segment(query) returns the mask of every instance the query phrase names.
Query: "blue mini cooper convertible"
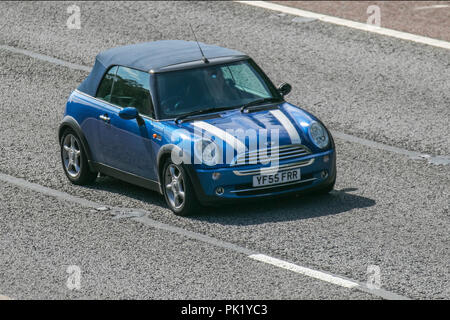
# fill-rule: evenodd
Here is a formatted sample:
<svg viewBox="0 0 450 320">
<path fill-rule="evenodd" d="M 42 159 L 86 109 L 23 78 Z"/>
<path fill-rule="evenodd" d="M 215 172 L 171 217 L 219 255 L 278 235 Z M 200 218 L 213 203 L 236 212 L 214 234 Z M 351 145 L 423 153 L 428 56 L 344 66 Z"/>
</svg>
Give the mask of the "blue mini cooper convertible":
<svg viewBox="0 0 450 320">
<path fill-rule="evenodd" d="M 99 173 L 117 178 L 162 193 L 172 211 L 180 216 L 194 212 L 201 205 L 213 205 L 226 202 L 310 191 L 325 193 L 333 189 L 336 178 L 336 159 L 333 139 L 321 121 L 308 112 L 285 101 L 284 97 L 290 92 L 291 86 L 285 83 L 276 88 L 267 76 L 249 56 L 237 51 L 196 42 L 173 40 L 166 40 L 114 48 L 98 54 L 92 72 L 69 97 L 64 118 L 59 128 L 62 164 L 68 179 L 75 184 L 91 184 Z"/>
</svg>

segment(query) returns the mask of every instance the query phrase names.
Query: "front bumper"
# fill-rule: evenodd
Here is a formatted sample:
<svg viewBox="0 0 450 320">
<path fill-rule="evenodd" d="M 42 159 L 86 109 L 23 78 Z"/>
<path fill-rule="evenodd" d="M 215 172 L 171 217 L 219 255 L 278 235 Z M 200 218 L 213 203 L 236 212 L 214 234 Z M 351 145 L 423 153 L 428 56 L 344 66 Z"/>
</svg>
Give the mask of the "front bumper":
<svg viewBox="0 0 450 320">
<path fill-rule="evenodd" d="M 331 149 L 321 153 L 313 154 L 297 159 L 280 162 L 280 171 L 287 170 L 294 167 L 300 167 L 301 173 L 301 180 L 290 183 L 273 185 L 261 187 L 252 187 L 253 176 L 261 173 L 260 169 L 264 166 L 258 165 L 237 166 L 215 169 L 199 169 L 189 166 L 186 168 L 194 186 L 198 200 L 204 205 L 208 205 L 245 199 L 263 198 L 277 196 L 292 193 L 299 193 L 313 191 L 324 187 L 334 182 L 336 178 L 336 159 L 335 150 Z M 214 172 L 220 173 L 220 178 L 215 180 L 211 177 Z M 216 191 L 219 187 L 223 188 L 223 194 L 217 195 Z M 327 172 L 324 178 L 324 172 Z"/>
</svg>

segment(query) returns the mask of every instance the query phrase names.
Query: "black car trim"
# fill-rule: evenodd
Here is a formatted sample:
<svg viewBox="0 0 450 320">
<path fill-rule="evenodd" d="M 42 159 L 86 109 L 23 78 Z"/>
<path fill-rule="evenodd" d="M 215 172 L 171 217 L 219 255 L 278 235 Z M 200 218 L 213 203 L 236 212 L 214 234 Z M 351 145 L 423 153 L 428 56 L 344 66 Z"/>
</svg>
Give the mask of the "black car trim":
<svg viewBox="0 0 450 320">
<path fill-rule="evenodd" d="M 159 182 L 152 180 L 140 177 L 134 174 L 118 169 L 112 167 L 98 162 L 91 162 L 92 167 L 97 171 L 101 173 L 138 186 L 158 192 L 162 194 L 162 190 Z"/>
<path fill-rule="evenodd" d="M 196 60 L 175 64 L 162 67 L 155 69 L 149 70 L 149 73 L 153 74 L 166 72 L 183 70 L 192 69 L 211 66 L 212 65 L 234 62 L 249 59 L 249 56 L 245 55 L 238 55 L 236 56 L 227 56 L 211 58 L 208 59 L 209 63 L 206 63 L 202 60 Z"/>
</svg>

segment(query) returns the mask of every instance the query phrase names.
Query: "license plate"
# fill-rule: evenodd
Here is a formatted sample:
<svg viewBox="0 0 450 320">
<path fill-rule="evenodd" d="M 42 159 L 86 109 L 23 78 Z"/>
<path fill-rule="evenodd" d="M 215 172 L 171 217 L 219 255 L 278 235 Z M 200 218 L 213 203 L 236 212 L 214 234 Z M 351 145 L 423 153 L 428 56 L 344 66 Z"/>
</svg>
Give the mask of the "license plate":
<svg viewBox="0 0 450 320">
<path fill-rule="evenodd" d="M 268 185 L 281 184 L 296 181 L 301 180 L 301 178 L 300 169 L 296 169 L 292 170 L 282 171 L 272 174 L 266 175 L 261 175 L 253 176 L 253 187 L 264 186 Z"/>
</svg>

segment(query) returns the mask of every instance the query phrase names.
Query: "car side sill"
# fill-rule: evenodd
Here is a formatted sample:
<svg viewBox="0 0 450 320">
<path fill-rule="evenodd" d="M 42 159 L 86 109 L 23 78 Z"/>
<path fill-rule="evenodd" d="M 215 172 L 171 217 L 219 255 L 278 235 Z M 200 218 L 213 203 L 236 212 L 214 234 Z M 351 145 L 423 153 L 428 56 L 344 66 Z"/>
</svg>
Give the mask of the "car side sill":
<svg viewBox="0 0 450 320">
<path fill-rule="evenodd" d="M 158 192 L 162 194 L 162 191 L 159 182 L 137 176 L 137 175 L 114 168 L 101 163 L 95 162 L 90 162 L 90 164 L 94 170 L 101 173 L 138 186 Z"/>
</svg>

